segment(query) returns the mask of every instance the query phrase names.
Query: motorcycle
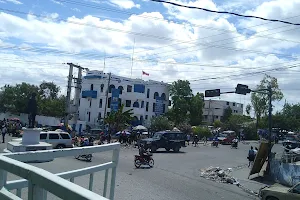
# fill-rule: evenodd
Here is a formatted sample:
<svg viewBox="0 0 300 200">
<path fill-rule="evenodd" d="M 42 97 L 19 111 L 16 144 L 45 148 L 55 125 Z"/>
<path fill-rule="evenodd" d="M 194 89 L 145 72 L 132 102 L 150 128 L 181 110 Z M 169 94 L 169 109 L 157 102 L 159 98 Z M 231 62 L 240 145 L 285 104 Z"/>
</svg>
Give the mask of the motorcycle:
<svg viewBox="0 0 300 200">
<path fill-rule="evenodd" d="M 154 165 L 154 161 L 152 157 L 152 154 L 148 154 L 143 156 L 137 155 L 135 155 L 134 162 L 134 164 L 136 168 L 140 168 L 142 164 L 143 165 L 147 165 L 152 168 Z"/>
<path fill-rule="evenodd" d="M 217 141 L 213 141 L 211 144 L 212 147 L 218 147 L 219 142 Z"/>
<path fill-rule="evenodd" d="M 92 158 L 92 154 L 89 154 L 85 155 L 78 155 L 74 157 L 78 160 L 83 159 L 84 159 L 89 162 L 91 162 Z"/>
<path fill-rule="evenodd" d="M 236 142 L 232 142 L 231 144 L 231 148 L 236 148 L 237 150 L 238 147 L 238 143 Z"/>
</svg>

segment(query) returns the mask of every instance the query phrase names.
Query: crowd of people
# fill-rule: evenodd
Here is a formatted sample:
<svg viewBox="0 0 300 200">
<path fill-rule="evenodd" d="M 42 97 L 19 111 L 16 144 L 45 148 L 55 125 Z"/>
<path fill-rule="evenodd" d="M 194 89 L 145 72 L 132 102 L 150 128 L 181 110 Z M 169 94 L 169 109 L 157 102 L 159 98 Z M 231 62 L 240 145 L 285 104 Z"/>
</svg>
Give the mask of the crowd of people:
<svg viewBox="0 0 300 200">
<path fill-rule="evenodd" d="M 9 134 L 13 136 L 18 136 L 20 133 L 22 129 L 22 125 L 20 121 L 16 120 L 11 120 L 3 118 L 5 119 L 1 120 L 0 121 L 0 130 L 2 137 L 2 143 L 5 143 L 5 138 L 6 134 Z"/>
</svg>

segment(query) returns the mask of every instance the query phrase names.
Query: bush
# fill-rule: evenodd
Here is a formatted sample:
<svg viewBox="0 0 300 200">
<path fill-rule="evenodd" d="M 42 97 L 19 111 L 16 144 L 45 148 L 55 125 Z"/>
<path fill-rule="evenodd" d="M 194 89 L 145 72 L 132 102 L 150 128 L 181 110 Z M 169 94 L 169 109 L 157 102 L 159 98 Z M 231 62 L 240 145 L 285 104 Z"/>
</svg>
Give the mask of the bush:
<svg viewBox="0 0 300 200">
<path fill-rule="evenodd" d="M 192 131 L 194 135 L 198 135 L 199 138 L 203 138 L 204 136 L 206 137 L 210 137 L 211 135 L 211 134 L 210 130 L 206 127 L 196 126 L 198 127 L 194 127 Z"/>
</svg>

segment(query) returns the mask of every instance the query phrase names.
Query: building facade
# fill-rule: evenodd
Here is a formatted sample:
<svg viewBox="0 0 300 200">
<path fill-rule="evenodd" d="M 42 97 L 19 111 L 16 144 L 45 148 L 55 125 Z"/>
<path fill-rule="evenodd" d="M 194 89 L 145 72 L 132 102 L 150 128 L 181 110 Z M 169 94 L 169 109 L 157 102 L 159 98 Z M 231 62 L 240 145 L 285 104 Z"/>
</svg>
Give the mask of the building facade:
<svg viewBox="0 0 300 200">
<path fill-rule="evenodd" d="M 209 123 L 212 123 L 217 120 L 222 120 L 223 116 L 224 116 L 224 112 L 227 107 L 230 107 L 232 110 L 232 114 L 237 115 L 243 115 L 243 104 L 221 100 L 204 100 L 205 104 L 203 110 L 203 121 L 205 121 Z"/>
<path fill-rule="evenodd" d="M 145 82 L 141 79 L 133 79 L 119 76 L 112 74 L 109 81 L 109 74 L 102 71 L 90 71 L 83 77 L 79 111 L 79 119 L 87 122 L 88 125 L 95 126 L 99 125 L 99 122 L 104 119 L 105 104 L 106 106 L 106 116 L 110 114 L 115 107 L 112 103 L 116 97 L 111 94 L 118 90 L 117 108 L 123 104 L 125 111 L 133 108 L 134 118 L 133 125 L 148 125 L 152 117 L 167 112 L 169 101 L 169 97 L 168 84 L 162 82 L 150 80 Z M 108 97 L 106 103 L 106 96 Z M 108 89 L 108 96 L 107 94 Z"/>
</svg>

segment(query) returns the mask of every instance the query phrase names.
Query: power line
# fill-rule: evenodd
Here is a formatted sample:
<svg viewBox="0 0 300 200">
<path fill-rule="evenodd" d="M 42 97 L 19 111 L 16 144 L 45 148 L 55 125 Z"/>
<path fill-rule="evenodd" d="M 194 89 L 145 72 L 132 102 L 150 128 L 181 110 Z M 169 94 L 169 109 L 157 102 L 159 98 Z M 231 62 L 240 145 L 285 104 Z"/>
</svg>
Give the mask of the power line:
<svg viewBox="0 0 300 200">
<path fill-rule="evenodd" d="M 222 14 L 228 14 L 237 16 L 247 18 L 254 18 L 263 20 L 267 21 L 276 22 L 284 23 L 286 24 L 299 26 L 300 24 L 298 23 L 294 23 L 286 21 L 274 19 L 270 19 L 256 16 L 249 15 L 245 15 L 232 12 L 222 11 L 218 11 L 202 8 L 194 6 L 189 6 L 176 3 L 162 0 L 151 0 L 149 1 L 165 3 L 173 5 L 179 7 L 183 7 L 187 8 L 194 9 L 202 10 L 208 12 Z"/>
<path fill-rule="evenodd" d="M 277 71 L 287 69 L 298 67 L 300 66 L 300 64 L 296 64 L 296 65 L 281 67 L 268 70 L 258 71 L 257 72 L 243 73 L 231 75 L 225 76 L 214 77 L 206 78 L 202 78 L 191 80 L 189 80 L 190 82 L 195 81 L 212 80 L 224 78 L 237 77 L 235 76 L 242 77 L 248 76 L 250 75 L 261 74 L 267 72 L 273 71 Z"/>
</svg>

